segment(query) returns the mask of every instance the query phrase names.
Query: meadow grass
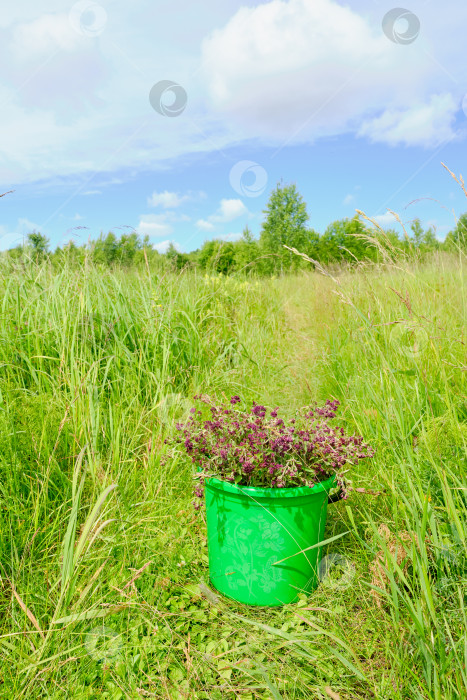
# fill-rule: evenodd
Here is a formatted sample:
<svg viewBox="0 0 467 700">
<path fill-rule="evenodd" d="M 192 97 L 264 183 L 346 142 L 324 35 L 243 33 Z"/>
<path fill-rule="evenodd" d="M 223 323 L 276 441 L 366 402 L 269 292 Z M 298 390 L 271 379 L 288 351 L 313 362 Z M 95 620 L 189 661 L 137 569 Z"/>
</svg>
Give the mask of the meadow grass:
<svg viewBox="0 0 467 700">
<path fill-rule="evenodd" d="M 172 698 L 229 699 L 380 698 L 385 700 L 465 698 L 467 694 L 466 589 L 466 446 L 467 438 L 465 257 L 443 254 L 426 261 L 342 269 L 327 277 L 314 270 L 299 275 L 263 280 L 203 276 L 192 272 L 158 277 L 147 271 L 108 271 L 90 265 L 53 271 L 47 264 L 14 268 L 4 262 L 0 282 L 0 696 L 7 698 Z M 342 402 L 340 423 L 377 447 L 376 457 L 347 474 L 359 491 L 329 509 L 326 539 L 348 532 L 328 545 L 321 555 L 334 563 L 317 591 L 282 609 L 252 609 L 214 595 L 209 584 L 204 513 L 192 510 L 192 468 L 164 440 L 189 410 L 192 396 L 200 391 L 221 399 L 234 394 L 279 408 L 288 416 L 298 407 L 333 397 Z"/>
</svg>

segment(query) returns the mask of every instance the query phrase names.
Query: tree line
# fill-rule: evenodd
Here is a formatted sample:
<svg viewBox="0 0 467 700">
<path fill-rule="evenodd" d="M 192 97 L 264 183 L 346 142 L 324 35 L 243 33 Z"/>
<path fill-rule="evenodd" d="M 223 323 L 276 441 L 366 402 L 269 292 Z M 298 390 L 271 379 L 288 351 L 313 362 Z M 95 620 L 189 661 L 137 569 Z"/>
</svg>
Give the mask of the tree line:
<svg viewBox="0 0 467 700">
<path fill-rule="evenodd" d="M 361 212 L 352 217 L 333 221 L 321 235 L 310 227 L 306 203 L 294 184 L 279 183 L 272 192 L 266 207 L 259 237 L 255 238 L 247 225 L 238 241 L 208 240 L 198 249 L 189 253 L 181 253 L 172 243 L 164 254 L 154 249 L 148 237 L 141 237 L 135 231 L 118 236 L 110 232 L 80 246 L 71 241 L 51 252 L 48 239 L 39 232 L 29 233 L 25 244 L 9 250 L 4 254 L 13 260 L 22 261 L 26 259 L 42 262 L 47 259 L 54 265 L 80 263 L 90 259 L 94 264 L 110 267 L 131 267 L 144 265 L 157 270 L 181 270 L 187 268 L 197 268 L 210 273 L 230 274 L 235 273 L 270 275 L 295 271 L 310 264 L 288 248 L 295 249 L 317 263 L 325 265 L 380 260 L 389 254 L 421 257 L 436 250 L 455 250 L 467 247 L 467 213 L 462 214 L 456 225 L 443 242 L 438 240 L 432 227 L 424 229 L 418 217 L 412 221 L 408 230 L 404 226 L 402 235 L 395 229 L 383 230 L 374 225 Z"/>
</svg>

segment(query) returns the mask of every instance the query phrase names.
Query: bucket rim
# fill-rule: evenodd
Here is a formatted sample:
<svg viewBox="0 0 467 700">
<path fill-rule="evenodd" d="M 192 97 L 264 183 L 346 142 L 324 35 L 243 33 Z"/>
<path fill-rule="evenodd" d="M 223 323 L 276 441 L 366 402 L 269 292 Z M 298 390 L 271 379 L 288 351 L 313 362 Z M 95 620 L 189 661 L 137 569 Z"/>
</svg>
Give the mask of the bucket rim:
<svg viewBox="0 0 467 700">
<path fill-rule="evenodd" d="M 324 481 L 318 482 L 312 487 L 305 486 L 280 488 L 274 487 L 265 488 L 261 487 L 242 486 L 213 477 L 205 478 L 205 487 L 241 496 L 244 495 L 254 498 L 267 498 L 280 500 L 304 496 L 312 496 L 325 493 L 326 494 L 336 486 L 337 475 L 335 474 Z"/>
</svg>

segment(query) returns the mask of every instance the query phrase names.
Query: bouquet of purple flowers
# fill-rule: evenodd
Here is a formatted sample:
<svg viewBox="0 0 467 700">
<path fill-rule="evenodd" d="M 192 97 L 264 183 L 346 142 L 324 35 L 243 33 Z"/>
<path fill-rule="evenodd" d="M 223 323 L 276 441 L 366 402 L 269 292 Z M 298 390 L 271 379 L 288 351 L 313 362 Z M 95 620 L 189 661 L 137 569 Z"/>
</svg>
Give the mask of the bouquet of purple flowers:
<svg viewBox="0 0 467 700">
<path fill-rule="evenodd" d="M 278 409 L 268 410 L 260 404 L 254 404 L 249 412 L 240 409 L 241 398 L 233 395 L 228 406 L 218 406 L 206 395 L 193 397 L 205 407 L 191 408 L 191 416 L 185 424 L 178 423 L 176 441 L 181 444 L 197 470 L 196 477 L 199 481 L 195 489 L 195 507 L 199 508 L 205 479 L 213 477 L 243 486 L 269 488 L 310 487 L 337 474 L 338 482 L 346 498 L 345 483 L 343 472 L 345 465 L 355 465 L 360 459 L 373 457 L 375 451 L 357 435 L 347 435 L 342 427 L 332 427 L 329 423 L 335 416 L 340 402 L 327 400 L 324 406 L 301 409 L 292 420 L 286 421 L 278 416 Z"/>
</svg>

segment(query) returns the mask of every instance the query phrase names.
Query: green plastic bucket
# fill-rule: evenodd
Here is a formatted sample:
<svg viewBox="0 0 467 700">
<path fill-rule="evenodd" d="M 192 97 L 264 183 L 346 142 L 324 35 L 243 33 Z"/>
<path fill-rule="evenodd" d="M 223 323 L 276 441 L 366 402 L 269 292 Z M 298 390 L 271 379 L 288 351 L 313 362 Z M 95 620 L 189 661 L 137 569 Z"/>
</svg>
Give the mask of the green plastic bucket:
<svg viewBox="0 0 467 700">
<path fill-rule="evenodd" d="M 239 602 L 251 605 L 274 606 L 295 602 L 301 592 L 310 593 L 318 584 L 318 564 L 320 560 L 320 547 L 301 552 L 324 539 L 329 492 L 336 484 L 336 476 L 317 484 L 312 488 L 305 487 L 287 488 L 265 488 L 243 487 L 213 478 L 205 480 L 205 490 L 210 580 L 213 586 L 221 593 Z M 337 501 L 339 497 L 330 497 L 329 502 Z"/>
</svg>

